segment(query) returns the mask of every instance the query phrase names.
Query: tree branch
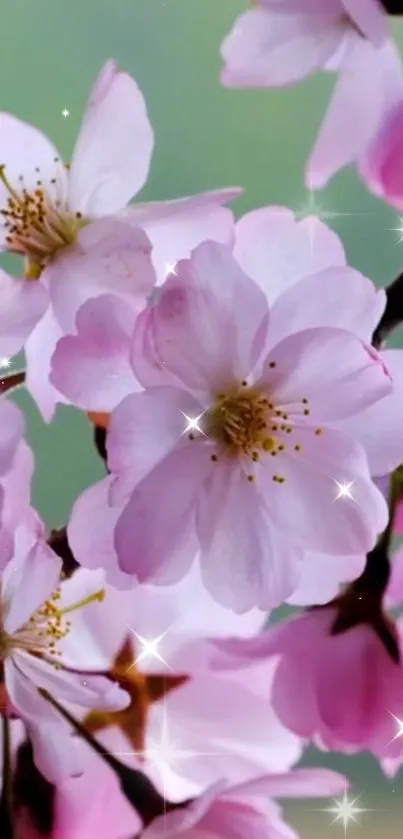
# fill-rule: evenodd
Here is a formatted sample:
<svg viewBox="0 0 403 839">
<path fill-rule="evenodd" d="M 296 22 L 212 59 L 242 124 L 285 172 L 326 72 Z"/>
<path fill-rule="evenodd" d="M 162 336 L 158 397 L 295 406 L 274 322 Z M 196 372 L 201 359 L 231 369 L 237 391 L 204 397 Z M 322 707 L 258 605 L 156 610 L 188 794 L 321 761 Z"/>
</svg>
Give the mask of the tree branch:
<svg viewBox="0 0 403 839">
<path fill-rule="evenodd" d="M 387 301 L 385 310 L 373 336 L 373 345 L 378 349 L 393 330 L 403 322 L 403 274 L 400 274 L 386 289 Z"/>
<path fill-rule="evenodd" d="M 403 15 L 403 0 L 381 0 L 382 5 L 389 15 Z"/>
<path fill-rule="evenodd" d="M 6 713 L 3 713 L 2 718 L 3 748 L 3 761 L 2 765 L 3 769 L 2 787 L 0 799 L 0 815 L 1 835 L 2 839 L 15 839 L 14 827 L 13 802 L 12 779 L 11 754 L 10 731 L 10 724 Z"/>
</svg>

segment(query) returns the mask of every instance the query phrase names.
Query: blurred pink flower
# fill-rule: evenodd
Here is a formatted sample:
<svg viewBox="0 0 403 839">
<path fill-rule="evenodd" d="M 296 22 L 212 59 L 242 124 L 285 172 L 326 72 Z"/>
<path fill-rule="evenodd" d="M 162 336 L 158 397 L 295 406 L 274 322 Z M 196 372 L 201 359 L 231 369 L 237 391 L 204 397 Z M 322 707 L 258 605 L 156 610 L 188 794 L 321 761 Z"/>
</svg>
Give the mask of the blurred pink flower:
<svg viewBox="0 0 403 839">
<path fill-rule="evenodd" d="M 398 104 L 390 112 L 385 120 L 381 125 L 376 136 L 360 162 L 360 172 L 370 189 L 377 195 L 399 210 L 403 210 L 403 183 L 401 161 L 401 152 L 403 141 L 403 90 Z"/>
<path fill-rule="evenodd" d="M 223 783 L 209 788 L 198 798 L 190 802 L 187 806 L 157 818 L 141 834 L 141 839 L 175 839 L 180 837 L 184 839 L 250 839 L 255 836 L 261 839 L 298 839 L 297 835 L 283 819 L 282 811 L 272 798 L 319 797 L 338 794 L 346 788 L 346 780 L 340 774 L 324 769 L 302 769 L 282 775 L 264 776 L 234 787 Z"/>
<path fill-rule="evenodd" d="M 403 740 L 398 735 L 398 720 L 403 718 L 403 621 L 394 622 L 373 608 L 370 592 L 360 595 L 357 589 L 355 605 L 350 599 L 351 622 L 347 628 L 333 632 L 336 619 L 344 613 L 338 602 L 302 614 L 265 631 L 262 635 L 252 639 L 221 640 L 214 644 L 220 650 L 215 661 L 210 657 L 211 667 L 245 670 L 248 660 L 252 669 L 259 660 L 262 665 L 272 659 L 276 664 L 270 700 L 282 723 L 303 738 L 312 739 L 320 748 L 349 754 L 364 750 L 372 752 L 379 760 L 399 765 L 403 758 Z M 400 607 L 403 602 L 403 551 L 395 556 L 385 601 L 388 608 Z M 399 651 L 399 661 L 391 655 L 389 644 L 384 640 L 387 633 Z"/>
<path fill-rule="evenodd" d="M 0 276 L 6 303 L 0 318 L 2 341 L 0 351 L 6 355 L 17 353 L 25 342 L 28 366 L 27 384 L 46 419 L 51 419 L 56 401 L 65 401 L 48 383 L 49 362 L 57 339 L 73 329 L 76 312 L 87 299 L 109 291 L 116 293 L 129 305 L 143 304 L 156 279 L 152 259 L 160 273 L 167 273 L 167 264 L 187 255 L 191 248 L 207 237 L 227 241 L 231 234 L 232 214 L 220 205 L 239 195 L 240 189 L 224 189 L 170 202 L 158 202 L 127 208 L 129 201 L 142 187 L 147 177 L 153 148 L 153 133 L 142 94 L 129 74 L 118 72 L 114 62 L 107 62 L 91 92 L 70 166 L 65 166 L 56 148 L 41 131 L 6 113 L 0 114 L 0 248 L 25 256 L 26 279 L 18 283 L 5 275 Z"/>
<path fill-rule="evenodd" d="M 79 586 L 79 572 L 75 584 L 78 597 L 75 603 L 65 602 L 64 583 L 60 583 L 61 561 L 46 544 L 42 525 L 37 518 L 30 517 L 26 523 L 20 524 L 15 534 L 14 555 L 2 571 L 0 578 L 0 659 L 4 673 L 4 683 L 11 708 L 26 725 L 33 744 L 37 764 L 45 776 L 52 780 L 77 771 L 74 744 L 68 727 L 59 715 L 39 693 L 38 689 L 44 689 L 61 702 L 73 703 L 79 706 L 118 709 L 126 706 L 130 698 L 119 687 L 98 673 L 108 669 L 104 658 L 101 669 L 93 657 L 93 646 L 81 634 L 78 640 L 76 634 L 82 624 L 75 625 L 75 611 L 101 599 L 104 594 L 93 590 L 90 595 L 85 588 Z"/>
<path fill-rule="evenodd" d="M 221 79 L 224 85 L 232 87 L 277 87 L 295 83 L 320 70 L 335 72 L 339 74 L 328 111 L 323 122 L 307 168 L 306 178 L 310 188 L 321 188 L 343 166 L 352 162 L 366 150 L 390 110 L 403 95 L 403 73 L 398 51 L 387 32 L 387 14 L 377 0 L 265 0 L 258 0 L 251 9 L 240 16 L 222 46 L 221 52 L 224 63 Z"/>
</svg>

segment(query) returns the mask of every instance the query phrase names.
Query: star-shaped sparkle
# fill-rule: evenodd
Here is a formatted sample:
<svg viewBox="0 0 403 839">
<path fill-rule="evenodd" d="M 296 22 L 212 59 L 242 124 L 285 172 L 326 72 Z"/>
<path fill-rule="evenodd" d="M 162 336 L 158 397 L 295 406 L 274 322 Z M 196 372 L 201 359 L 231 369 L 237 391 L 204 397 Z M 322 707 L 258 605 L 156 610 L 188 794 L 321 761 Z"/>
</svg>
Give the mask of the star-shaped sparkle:
<svg viewBox="0 0 403 839">
<path fill-rule="evenodd" d="M 345 837 L 350 823 L 359 823 L 357 816 L 361 814 L 370 811 L 365 808 L 355 806 L 360 797 L 359 795 L 355 799 L 349 800 L 347 794 L 346 788 L 342 799 L 333 799 L 334 805 L 333 807 L 323 809 L 321 812 L 335 814 L 331 824 L 341 823 L 343 825 Z"/>
<path fill-rule="evenodd" d="M 149 658 L 154 659 L 164 664 L 167 668 L 172 669 L 166 660 L 164 659 L 159 650 L 160 643 L 167 634 L 169 630 L 167 630 L 154 638 L 145 638 L 130 627 L 128 627 L 138 643 L 140 647 L 140 651 L 128 669 L 129 670 L 134 667 L 144 659 Z"/>
<path fill-rule="evenodd" d="M 394 228 L 391 228 L 392 231 L 398 233 L 398 237 L 396 245 L 397 244 L 401 244 L 403 241 L 403 216 L 398 216 L 398 226 Z"/>
<path fill-rule="evenodd" d="M 176 263 L 165 263 L 165 276 L 167 277 L 171 275 L 177 276 L 176 267 Z"/>
<path fill-rule="evenodd" d="M 61 114 L 65 119 L 69 117 L 70 115 L 70 111 L 66 108 L 64 108 L 61 113 Z"/>
<path fill-rule="evenodd" d="M 345 481 L 340 482 L 336 480 L 333 480 L 337 488 L 337 493 L 334 499 L 334 501 L 342 499 L 346 499 L 355 500 L 353 494 L 352 489 L 354 485 L 354 481 L 349 482 Z"/>
<path fill-rule="evenodd" d="M 390 742 L 393 742 L 398 739 L 403 738 L 403 720 L 401 719 L 391 712 L 389 712 L 395 721 L 397 725 L 397 730 L 395 734 L 395 735 Z"/>
<path fill-rule="evenodd" d="M 0 357 L 0 369 L 7 369 L 11 366 L 12 362 L 10 358 L 6 357 Z"/>
<path fill-rule="evenodd" d="M 297 219 L 306 219 L 309 227 L 309 233 L 311 257 L 312 258 L 314 249 L 315 241 L 318 225 L 318 221 L 328 222 L 335 218 L 350 216 L 356 214 L 337 211 L 324 208 L 318 201 L 316 193 L 312 190 L 308 190 L 307 197 L 305 201 L 299 206 L 293 208 Z"/>
<path fill-rule="evenodd" d="M 183 432 L 184 433 L 191 433 L 195 431 L 205 436 L 204 432 L 199 424 L 203 416 L 204 412 L 196 417 L 190 417 L 186 415 L 182 410 L 181 412 L 187 421 L 187 424 Z"/>
</svg>

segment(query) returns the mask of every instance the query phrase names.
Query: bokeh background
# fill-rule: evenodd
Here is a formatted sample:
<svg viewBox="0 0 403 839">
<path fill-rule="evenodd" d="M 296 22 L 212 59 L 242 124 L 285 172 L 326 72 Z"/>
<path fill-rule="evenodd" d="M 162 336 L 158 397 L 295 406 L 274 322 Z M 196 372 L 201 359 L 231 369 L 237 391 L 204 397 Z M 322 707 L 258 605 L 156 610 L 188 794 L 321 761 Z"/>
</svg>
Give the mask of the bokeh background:
<svg viewBox="0 0 403 839">
<path fill-rule="evenodd" d="M 235 206 L 236 214 L 267 204 L 285 204 L 302 212 L 311 200 L 303 185 L 303 168 L 330 92 L 332 76 L 319 76 L 297 87 L 278 91 L 228 91 L 219 86 L 219 45 L 237 14 L 245 8 L 245 0 L 1 0 L 0 107 L 38 125 L 55 140 L 65 160 L 69 160 L 88 90 L 104 61 L 112 56 L 135 77 L 146 97 L 156 136 L 156 147 L 150 177 L 140 197 L 149 200 L 173 198 L 216 187 L 242 185 L 246 191 Z M 77 494 L 102 474 L 87 421 L 69 408 L 60 409 L 50 428 L 44 425 L 28 396 L 21 392 L 16 399 L 27 413 L 30 439 L 38 458 L 34 500 L 50 527 L 63 526 Z M 383 286 L 403 270 L 403 243 L 399 243 L 399 215 L 368 194 L 353 170 L 341 173 L 314 201 L 329 223 L 342 237 L 351 264 Z M 355 806 L 368 809 L 347 831 L 347 836 L 369 839 L 400 839 L 403 834 L 403 784 L 400 777 L 388 782 L 372 758 L 365 756 L 348 758 L 309 753 L 307 762 L 335 767 L 350 776 L 352 786 L 351 797 L 361 796 Z M 287 803 L 290 821 L 303 839 L 330 839 L 345 834 L 341 822 L 331 825 L 333 816 L 318 809 L 332 807 L 332 801 Z M 403 52 L 403 26 L 394 24 L 394 31 Z M 17 269 L 12 259 L 6 257 L 3 263 L 8 269 Z M 64 108 L 71 113 L 63 118 Z"/>
</svg>

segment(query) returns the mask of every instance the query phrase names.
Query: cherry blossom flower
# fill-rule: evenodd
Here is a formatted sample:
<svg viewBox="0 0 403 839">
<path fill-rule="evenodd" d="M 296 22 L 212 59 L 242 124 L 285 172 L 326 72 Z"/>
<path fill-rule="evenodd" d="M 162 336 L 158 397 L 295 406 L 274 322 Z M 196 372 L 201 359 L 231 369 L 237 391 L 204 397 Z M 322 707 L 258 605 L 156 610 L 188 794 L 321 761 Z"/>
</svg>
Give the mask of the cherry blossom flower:
<svg viewBox="0 0 403 839">
<path fill-rule="evenodd" d="M 385 306 L 385 293 L 358 272 L 346 266 L 344 250 L 336 234 L 315 217 L 297 221 L 293 212 L 283 207 L 266 207 L 247 214 L 235 225 L 234 253 L 239 263 L 260 287 L 271 305 L 269 334 L 266 348 L 272 347 L 290 332 L 321 326 L 345 327 L 369 343 Z M 143 317 L 144 337 L 138 322 L 135 352 L 130 352 L 135 321 L 131 311 L 114 295 L 106 295 L 83 305 L 76 318 L 76 334 L 61 339 L 53 356 L 51 380 L 75 404 L 87 411 L 110 413 L 126 396 L 141 388 L 132 367 L 142 363 L 144 342 L 146 353 L 154 352 L 149 321 Z M 364 444 L 373 475 L 394 468 L 403 457 L 401 429 L 403 420 L 401 370 L 401 350 L 381 352 L 381 357 L 394 373 L 394 392 L 351 418 L 352 436 Z M 70 532 L 78 558 L 86 566 L 94 559 L 107 570 L 110 581 L 119 586 L 131 583 L 128 575 L 120 572 L 110 536 L 123 508 L 122 500 L 111 502 L 108 481 L 86 491 L 74 511 Z M 288 600 L 291 604 L 325 603 L 338 593 L 340 583 L 360 575 L 365 559 L 364 553 L 342 558 L 305 550 L 303 561 L 295 561 Z M 103 508 L 102 525 L 94 519 L 93 527 L 87 526 L 88 516 L 96 516 L 97 503 Z M 382 436 L 373 431 L 381 424 L 387 430 Z M 154 366 L 155 382 L 160 383 L 160 370 Z M 350 418 L 343 418 L 342 428 L 346 428 Z M 165 364 L 164 381 L 169 374 Z M 152 374 L 148 364 L 147 377 Z"/>
<path fill-rule="evenodd" d="M 380 357 L 352 334 L 336 329 L 309 328 L 283 338 L 266 353 L 268 306 L 262 291 L 238 268 L 227 248 L 210 243 L 198 247 L 189 261 L 180 262 L 176 276 L 162 287 L 158 301 L 139 316 L 133 347 L 133 365 L 140 383 L 151 386 L 143 393 L 131 394 L 113 411 L 108 437 L 108 466 L 116 479 L 110 499 L 124 498 L 127 504 L 115 528 L 115 543 L 121 569 L 143 581 L 173 583 L 184 575 L 199 545 L 204 584 L 221 603 L 242 612 L 254 606 L 265 608 L 293 593 L 289 574 L 299 545 L 312 550 L 352 554 L 368 551 L 387 520 L 384 499 L 371 483 L 363 450 L 352 438 L 330 428 L 330 424 L 360 411 L 393 389 Z M 355 487 L 355 502 L 348 504 L 335 503 L 337 481 L 352 481 Z M 311 503 L 316 506 L 315 520 L 308 509 Z M 169 492 L 170 481 L 175 480 L 175 495 Z M 160 527 L 153 526 L 156 508 Z"/>
<path fill-rule="evenodd" d="M 332 0 L 325 4 L 320 0 L 258 0 L 251 9 L 240 16 L 224 42 L 221 51 L 224 62 L 222 84 L 232 87 L 278 87 L 298 82 L 320 70 L 339 73 L 331 101 L 308 164 L 306 177 L 310 188 L 320 188 L 343 166 L 352 162 L 365 152 L 390 110 L 403 96 L 403 72 L 397 48 L 388 37 L 386 12 L 377 0 Z"/>
<path fill-rule="evenodd" d="M 7 113 L 0 114 L 0 205 L 1 209 L 0 248 L 24 256 L 26 280 L 18 283 L 5 276 L 0 276 L 0 285 L 4 286 L 6 304 L 0 322 L 4 353 L 16 353 L 25 342 L 28 365 L 27 384 L 46 418 L 51 418 L 56 401 L 62 401 L 49 385 L 47 377 L 50 357 L 57 339 L 74 327 L 75 313 L 85 300 L 112 290 L 132 305 L 143 304 L 155 281 L 155 272 L 151 259 L 151 246 L 156 267 L 162 272 L 170 260 L 174 262 L 206 237 L 226 241 L 231 232 L 232 214 L 220 205 L 237 196 L 241 190 L 222 190 L 172 202 L 153 203 L 127 208 L 128 203 L 144 184 L 148 173 L 153 146 L 153 133 L 142 94 L 131 76 L 118 71 L 114 62 L 107 62 L 100 74 L 91 93 L 70 165 L 66 166 L 54 145 L 42 132 Z"/>
<path fill-rule="evenodd" d="M 47 778 L 54 779 L 77 771 L 74 743 L 64 722 L 38 691 L 43 689 L 60 700 L 80 706 L 118 709 L 124 707 L 129 700 L 128 694 L 99 674 L 99 657 L 94 666 L 93 653 L 96 643 L 84 645 L 82 637 L 77 643 L 74 615 L 88 605 L 103 598 L 103 592 L 93 590 L 89 596 L 86 591 L 73 603 L 64 601 L 64 583 L 60 583 L 61 561 L 46 544 L 42 527 L 38 519 L 20 525 L 16 532 L 14 556 L 1 573 L 0 592 L 0 658 L 5 686 L 11 709 L 25 723 L 34 747 L 36 764 Z M 108 669 L 104 659 L 102 673 Z"/>
<path fill-rule="evenodd" d="M 87 578 L 86 590 L 93 591 L 103 587 L 106 592 L 104 602 L 91 610 L 76 613 L 76 638 L 88 648 L 87 635 L 96 639 L 100 653 L 94 652 L 91 660 L 112 661 L 112 676 L 131 696 L 131 705 L 120 712 L 94 711 L 84 716 L 87 729 L 102 742 L 104 734 L 117 727 L 125 734 L 126 744 L 120 751 L 136 756 L 161 793 L 177 801 L 188 795 L 194 795 L 223 776 L 234 782 L 245 780 L 259 772 L 288 770 L 301 756 L 302 746 L 301 740 L 283 727 L 267 703 L 267 692 L 273 672 L 271 665 L 247 670 L 247 677 L 210 668 L 211 647 L 206 638 L 250 635 L 262 627 L 264 615 L 256 610 L 247 615 L 237 616 L 215 603 L 204 589 L 197 564 L 177 586 L 162 588 L 143 584 L 131 591 L 120 592 L 105 586 L 103 572 L 80 570 L 79 591 L 85 589 L 84 574 Z M 67 584 L 70 588 L 69 599 L 75 602 L 75 574 Z M 192 601 L 195 605 L 190 612 L 183 605 Z M 79 629 L 80 614 L 83 627 Z"/>
</svg>

